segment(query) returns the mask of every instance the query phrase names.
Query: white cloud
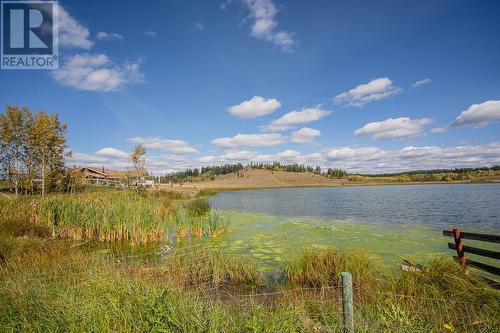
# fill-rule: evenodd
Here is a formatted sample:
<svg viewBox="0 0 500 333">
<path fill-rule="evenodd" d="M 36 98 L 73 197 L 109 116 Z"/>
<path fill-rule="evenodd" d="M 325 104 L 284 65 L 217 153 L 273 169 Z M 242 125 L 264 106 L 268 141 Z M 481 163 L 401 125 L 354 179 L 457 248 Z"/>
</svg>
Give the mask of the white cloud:
<svg viewBox="0 0 500 333">
<path fill-rule="evenodd" d="M 174 161 L 165 157 L 159 158 L 158 164 L 164 163 L 161 168 L 150 166 L 147 170 L 163 170 L 167 169 L 176 170 L 182 170 L 209 164 L 242 163 L 258 162 L 269 163 L 276 161 L 283 163 L 300 163 L 313 166 L 319 165 L 324 168 L 333 167 L 339 167 L 354 172 L 368 172 L 373 173 L 402 171 L 420 169 L 468 167 L 488 166 L 500 164 L 500 142 L 483 145 L 473 145 L 453 147 L 438 147 L 432 146 L 416 147 L 410 146 L 402 149 L 386 150 L 375 147 L 346 147 L 328 150 L 321 153 L 305 154 L 295 150 L 287 150 L 274 154 L 262 154 L 258 152 L 233 150 L 221 155 L 215 155 L 205 156 L 192 160 Z M 150 163 L 151 158 L 148 158 L 148 166 Z"/>
<path fill-rule="evenodd" d="M 115 64 L 104 54 L 91 55 L 89 54 L 78 54 L 68 58 L 58 70 L 53 71 L 52 75 L 61 85 L 75 88 L 79 90 L 96 91 L 115 91 L 132 84 L 140 83 L 144 81 L 144 77 L 140 70 L 139 63 L 127 63 L 120 65 Z"/>
<path fill-rule="evenodd" d="M 252 162 L 270 163 L 276 161 L 283 163 L 299 163 L 314 166 L 319 165 L 323 168 L 334 167 L 345 169 L 351 172 L 373 173 L 398 172 L 410 170 L 444 168 L 491 166 L 500 164 L 500 142 L 494 142 L 489 144 L 448 147 L 426 146 L 418 147 L 410 146 L 399 149 L 387 150 L 376 147 L 348 147 L 332 148 L 324 151 L 307 154 L 294 150 L 287 150 L 273 154 L 262 154 L 258 152 L 245 150 L 231 150 L 219 155 L 206 155 L 192 159 L 179 155 L 169 155 L 151 156 L 151 151 L 147 150 L 146 169 L 156 175 L 207 165 L 217 165 L 240 162 L 244 164 Z M 113 148 L 104 148 L 93 154 L 87 154 L 75 152 L 67 162 L 68 166 L 81 165 L 126 170 L 131 168 L 130 162 L 125 153 Z"/>
<path fill-rule="evenodd" d="M 155 38 L 153 37 L 157 37 L 157 33 L 153 31 L 148 31 L 150 30 L 144 32 L 145 37 L 146 36 Z"/>
<path fill-rule="evenodd" d="M 254 96 L 254 97 L 237 105 L 232 106 L 227 109 L 228 112 L 237 117 L 242 118 L 254 118 L 264 116 L 269 114 L 275 111 L 282 106 L 281 104 L 276 98 L 266 99 L 260 96 Z"/>
<path fill-rule="evenodd" d="M 425 79 L 419 80 L 413 83 L 412 86 L 414 88 L 420 87 L 424 85 L 429 84 L 433 81 L 430 80 L 432 79 L 426 78 Z"/>
<path fill-rule="evenodd" d="M 402 149 L 390 150 L 385 150 L 375 147 L 349 147 L 337 148 L 329 150 L 326 155 L 327 165 L 338 167 L 354 172 L 376 173 L 387 172 L 398 172 L 410 170 L 445 168 L 469 167 L 490 166 L 500 164 L 500 142 L 494 142 L 494 143 L 482 145 L 472 145 L 452 147 L 441 147 L 431 146 L 417 147 L 409 146 Z"/>
<path fill-rule="evenodd" d="M 97 168 L 101 168 L 103 167 L 118 170 L 130 170 L 132 166 L 127 154 L 114 148 L 104 148 L 93 154 L 87 154 L 75 152 L 72 155 L 67 161 L 67 166 L 85 166 Z M 169 155 L 151 156 L 148 151 L 146 158 L 146 169 L 154 175 L 163 175 L 169 172 L 181 170 L 185 169 L 189 167 L 193 167 L 192 162 L 194 161 L 188 161 L 184 156 L 176 155 Z"/>
<path fill-rule="evenodd" d="M 305 108 L 299 111 L 293 111 L 286 114 L 279 118 L 272 121 L 270 125 L 262 126 L 261 129 L 268 131 L 282 131 L 298 125 L 301 125 L 319 120 L 324 117 L 330 114 L 332 112 L 324 110 L 319 107 L 312 108 Z"/>
<path fill-rule="evenodd" d="M 225 0 L 220 3 L 219 8 L 222 10 L 226 10 L 228 7 L 233 1 L 234 0 Z"/>
<path fill-rule="evenodd" d="M 479 127 L 483 127 L 489 124 L 500 120 L 500 100 L 489 100 L 479 104 L 475 104 L 471 105 L 468 109 L 462 112 L 451 125 L 452 127 L 465 126 Z"/>
<path fill-rule="evenodd" d="M 176 155 L 161 155 L 159 156 L 147 156 L 146 161 L 146 169 L 154 175 L 164 175 L 169 172 L 181 170 L 185 170 L 186 168 L 191 167 L 188 160 L 186 160 L 184 156 Z"/>
<path fill-rule="evenodd" d="M 250 151 L 227 151 L 223 156 L 226 160 L 231 161 L 249 161 L 257 158 L 258 154 L 254 152 Z"/>
<path fill-rule="evenodd" d="M 72 152 L 72 154 L 67 160 L 67 164 L 72 166 L 73 165 L 89 165 L 93 164 L 94 165 L 98 165 L 102 166 L 102 165 L 107 163 L 110 161 L 108 157 L 95 155 L 76 152 Z"/>
<path fill-rule="evenodd" d="M 349 147 L 343 147 L 339 149 L 333 149 L 327 152 L 327 158 L 330 160 L 340 160 L 359 157 L 364 156 L 373 156 L 381 151 L 379 148 L 373 147 L 351 148 Z"/>
<path fill-rule="evenodd" d="M 126 159 L 129 158 L 129 154 L 123 151 L 110 147 L 105 147 L 107 148 L 103 148 L 96 152 L 96 155 L 105 157 L 118 158 Z"/>
<path fill-rule="evenodd" d="M 180 140 L 174 140 L 162 139 L 158 137 L 134 137 L 127 140 L 135 144 L 140 144 L 144 146 L 148 150 L 153 150 L 164 151 L 172 154 L 181 155 L 193 154 L 198 153 L 198 149 L 195 148 L 188 143 L 184 141 Z"/>
<path fill-rule="evenodd" d="M 321 134 L 319 130 L 305 127 L 291 133 L 291 138 L 292 142 L 300 144 L 315 144 L 315 138 L 319 136 Z"/>
<path fill-rule="evenodd" d="M 432 133 L 438 134 L 443 133 L 447 131 L 447 128 L 445 127 L 436 127 L 434 128 L 433 128 L 429 131 Z"/>
<path fill-rule="evenodd" d="M 424 130 L 424 126 L 432 123 L 434 121 L 429 118 L 415 119 L 411 119 L 407 117 L 402 117 L 398 118 L 390 118 L 383 121 L 367 123 L 362 128 L 358 129 L 354 132 L 354 135 L 361 136 L 371 135 L 373 139 L 377 140 L 399 138 L 420 135 Z"/>
<path fill-rule="evenodd" d="M 105 40 L 122 40 L 124 39 L 123 35 L 116 33 L 112 32 L 108 33 L 109 32 L 105 32 L 99 31 L 96 36 L 98 39 Z"/>
<path fill-rule="evenodd" d="M 241 163 L 245 164 L 254 161 L 259 161 L 259 153 L 250 151 L 229 151 L 224 154 L 220 155 L 209 155 L 203 156 L 197 159 L 193 162 L 199 164 L 196 164 L 202 166 L 205 165 L 218 165 L 234 163 Z"/>
<path fill-rule="evenodd" d="M 379 100 L 390 97 L 399 93 L 401 89 L 393 85 L 393 81 L 386 77 L 375 79 L 365 84 L 361 84 L 356 87 L 338 95 L 333 100 L 337 103 L 360 107 L 370 102 Z"/>
<path fill-rule="evenodd" d="M 119 65 L 115 63 L 105 54 L 94 54 L 85 53 L 78 54 L 65 58 L 59 68 L 51 72 L 51 76 L 62 85 L 72 87 L 79 90 L 107 92 L 118 90 L 128 85 L 144 82 L 144 76 L 140 70 L 139 62 L 125 63 Z M 88 50 L 92 48 L 94 42 L 89 39 L 90 34 L 89 29 L 80 23 L 72 16 L 57 2 L 58 22 L 56 28 L 58 31 L 58 42 L 60 46 L 70 48 L 78 48 Z M 110 33 L 99 31 L 96 36 L 100 40 L 123 39 L 123 36 L 117 33 Z"/>
<path fill-rule="evenodd" d="M 294 163 L 301 160 L 303 157 L 301 153 L 295 150 L 289 150 L 291 149 L 284 151 L 277 154 L 273 158 L 274 160 L 282 162 L 290 163 Z"/>
<path fill-rule="evenodd" d="M 234 149 L 244 147 L 268 147 L 280 145 L 286 142 L 286 138 L 279 134 L 237 134 L 236 136 L 230 137 L 217 138 L 212 140 L 212 144 L 216 145 L 223 148 L 230 149 Z"/>
<path fill-rule="evenodd" d="M 198 158 L 194 163 L 199 163 L 196 165 L 203 165 L 212 164 L 219 165 L 229 163 L 241 163 L 246 164 L 251 162 L 266 163 L 278 162 L 291 164 L 292 163 L 300 163 L 308 165 L 317 165 L 323 162 L 323 159 L 321 153 L 305 154 L 295 150 L 287 150 L 274 154 L 262 154 L 258 152 L 248 151 L 229 151 L 222 155 L 209 155 Z"/>
<path fill-rule="evenodd" d="M 297 43 L 294 39 L 293 34 L 284 30 L 277 31 L 278 22 L 276 18 L 278 11 L 272 0 L 245 0 L 245 3 L 250 12 L 250 17 L 254 20 L 251 29 L 250 35 L 257 38 L 265 40 L 274 44 L 279 47 L 282 52 L 287 53 L 293 52 Z"/>
<path fill-rule="evenodd" d="M 194 29 L 200 31 L 204 30 L 205 28 L 203 23 L 201 22 L 196 22 L 194 25 Z"/>
<path fill-rule="evenodd" d="M 94 43 L 89 39 L 90 34 L 89 29 L 81 24 L 73 17 L 56 1 L 57 7 L 58 19 L 58 23 L 55 28 L 58 33 L 58 42 L 60 46 L 70 48 L 79 48 L 87 50 L 90 50 Z"/>
</svg>

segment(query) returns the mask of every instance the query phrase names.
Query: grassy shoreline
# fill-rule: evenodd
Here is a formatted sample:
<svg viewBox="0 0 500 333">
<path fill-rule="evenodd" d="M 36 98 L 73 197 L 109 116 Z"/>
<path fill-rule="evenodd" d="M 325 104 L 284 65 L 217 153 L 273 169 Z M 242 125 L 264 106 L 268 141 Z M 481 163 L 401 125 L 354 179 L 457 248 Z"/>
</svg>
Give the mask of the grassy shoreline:
<svg viewBox="0 0 500 333">
<path fill-rule="evenodd" d="M 52 238 L 68 238 L 79 241 L 96 239 L 100 241 L 126 240 L 136 244 L 158 241 L 164 241 L 183 238 L 188 236 L 205 237 L 214 237 L 225 231 L 225 223 L 217 213 L 210 212 L 210 207 L 205 198 L 185 198 L 179 194 L 168 192 L 137 192 L 125 189 L 119 190 L 102 188 L 89 190 L 73 194 L 51 194 L 44 197 L 38 196 L 17 197 L 11 200 L 0 198 L 0 204 L 1 212 L 0 221 L 7 230 L 10 226 L 27 222 L 48 227 Z"/>
<path fill-rule="evenodd" d="M 0 201 L 0 326 L 7 331 L 26 332 L 68 331 L 116 332 L 337 332 L 342 330 L 340 273 L 347 270 L 353 274 L 355 298 L 355 322 L 357 332 L 494 332 L 500 322 L 500 293 L 490 288 L 473 274 L 466 273 L 452 260 L 434 259 L 427 264 L 427 269 L 416 273 L 405 272 L 397 274 L 390 272 L 369 253 L 355 250 L 311 247 L 287 256 L 270 271 L 263 271 L 249 254 L 233 255 L 216 246 L 218 232 L 227 232 L 224 224 L 211 225 L 207 218 L 213 214 L 204 198 L 187 198 L 164 193 L 140 193 L 118 190 L 101 190 L 64 196 L 22 197 L 10 202 L 7 198 Z M 175 229 L 173 237 L 148 237 L 150 230 L 171 230 Z M 200 225 L 216 226 L 209 238 L 196 233 Z M 158 241 L 169 245 L 160 249 L 154 247 L 139 251 L 141 245 Z M 121 242 L 130 245 L 132 250 L 116 251 L 112 249 Z M 92 233 L 81 232 L 82 228 Z"/>
<path fill-rule="evenodd" d="M 429 264 L 428 271 L 417 273 L 404 273 L 396 277 L 389 275 L 374 261 L 361 252 L 330 249 L 305 249 L 302 254 L 290 258 L 265 278 L 249 258 L 228 257 L 207 245 L 180 247 L 156 260 L 143 260 L 140 256 L 127 261 L 119 255 L 93 250 L 85 246 L 70 248 L 62 239 L 36 246 L 28 246 L 0 264 L 0 326 L 8 330 L 34 332 L 57 331 L 141 332 L 148 331 L 185 332 L 337 332 L 341 330 L 340 271 L 350 271 L 354 278 L 356 330 L 360 332 L 495 332 L 500 319 L 497 309 L 500 299 L 500 293 L 486 286 L 473 275 L 464 274 L 458 265 L 450 261 L 437 260 Z M 468 307 L 464 316 L 464 303 Z"/>
</svg>

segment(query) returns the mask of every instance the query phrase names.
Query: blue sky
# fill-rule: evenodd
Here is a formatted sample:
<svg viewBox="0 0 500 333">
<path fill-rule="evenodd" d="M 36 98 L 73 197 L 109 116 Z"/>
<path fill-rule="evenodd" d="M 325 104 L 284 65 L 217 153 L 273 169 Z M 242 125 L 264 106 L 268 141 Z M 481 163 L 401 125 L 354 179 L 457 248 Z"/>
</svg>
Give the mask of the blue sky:
<svg viewBox="0 0 500 333">
<path fill-rule="evenodd" d="M 280 1 L 276 0 L 182 1 L 90 1 L 60 1 L 60 67 L 53 71 L 0 71 L 0 103 L 19 105 L 58 114 L 68 125 L 68 142 L 74 154 L 68 164 L 102 166 L 124 169 L 128 167 L 127 155 L 136 143 L 144 144 L 148 151 L 147 169 L 156 174 L 209 164 L 263 162 L 303 163 L 363 172 L 388 172 L 412 169 L 473 166 L 500 164 L 500 26 L 498 1 Z"/>
</svg>

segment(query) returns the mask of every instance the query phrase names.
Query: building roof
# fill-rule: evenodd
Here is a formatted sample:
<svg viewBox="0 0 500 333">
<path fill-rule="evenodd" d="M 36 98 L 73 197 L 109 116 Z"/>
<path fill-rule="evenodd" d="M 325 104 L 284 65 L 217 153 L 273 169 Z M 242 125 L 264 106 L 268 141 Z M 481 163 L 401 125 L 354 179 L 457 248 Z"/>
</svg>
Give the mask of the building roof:
<svg viewBox="0 0 500 333">
<path fill-rule="evenodd" d="M 80 171 L 86 173 L 85 177 L 89 176 L 93 176 L 93 178 L 119 179 L 121 179 L 126 178 L 129 173 L 130 175 L 130 171 L 121 171 L 104 168 L 104 167 L 100 168 L 84 166 L 80 167 L 75 167 L 76 171 Z"/>
</svg>

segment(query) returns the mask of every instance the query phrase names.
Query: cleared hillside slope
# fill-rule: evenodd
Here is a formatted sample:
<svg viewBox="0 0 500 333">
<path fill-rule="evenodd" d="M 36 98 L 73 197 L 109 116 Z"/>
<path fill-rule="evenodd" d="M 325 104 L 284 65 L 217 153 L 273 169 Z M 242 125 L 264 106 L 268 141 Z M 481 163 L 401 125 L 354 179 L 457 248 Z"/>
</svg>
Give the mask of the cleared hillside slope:
<svg viewBox="0 0 500 333">
<path fill-rule="evenodd" d="M 346 180 L 329 179 L 319 175 L 307 172 L 301 173 L 295 172 L 275 171 L 247 168 L 238 172 L 238 174 L 234 173 L 223 175 L 215 176 L 213 180 L 208 177 L 199 177 L 197 181 L 182 183 L 184 184 L 163 185 L 163 187 L 169 187 L 176 190 L 187 191 L 196 191 L 202 189 L 234 189 L 257 188 L 295 187 L 320 186 L 338 186 L 348 181 Z"/>
</svg>

